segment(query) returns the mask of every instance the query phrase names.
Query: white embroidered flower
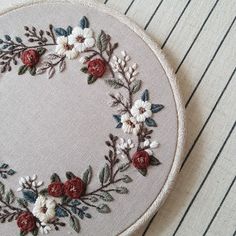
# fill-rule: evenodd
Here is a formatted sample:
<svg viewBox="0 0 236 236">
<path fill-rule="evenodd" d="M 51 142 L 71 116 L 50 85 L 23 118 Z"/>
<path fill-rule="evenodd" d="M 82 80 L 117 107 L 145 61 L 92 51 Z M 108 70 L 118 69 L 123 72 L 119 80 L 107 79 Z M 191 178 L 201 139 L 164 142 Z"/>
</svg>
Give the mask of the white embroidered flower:
<svg viewBox="0 0 236 236">
<path fill-rule="evenodd" d="M 53 198 L 47 197 L 47 198 L 43 196 L 40 195 L 37 199 L 36 201 L 32 212 L 35 217 L 36 217 L 42 222 L 46 223 L 55 217 L 55 211 L 56 203 Z"/>
<path fill-rule="evenodd" d="M 125 133 L 130 133 L 137 134 L 139 132 L 140 126 L 137 122 L 135 118 L 130 116 L 127 112 L 126 114 L 122 115 L 121 118 L 122 128 Z"/>
<path fill-rule="evenodd" d="M 79 54 L 76 50 L 74 45 L 69 43 L 68 38 L 64 36 L 61 36 L 57 38 L 57 45 L 55 50 L 58 55 L 65 56 L 69 59 L 75 59 Z"/>
<path fill-rule="evenodd" d="M 154 154 L 153 153 L 152 149 L 158 148 L 159 144 L 157 141 L 151 141 L 148 139 L 146 139 L 143 145 L 144 145 L 145 151 L 150 155 Z"/>
<path fill-rule="evenodd" d="M 130 138 L 126 141 L 124 138 L 120 138 L 120 143 L 117 144 L 117 154 L 119 154 L 123 153 L 123 150 L 130 150 L 135 147 L 135 145 L 131 139 Z"/>
<path fill-rule="evenodd" d="M 72 32 L 72 34 L 68 36 L 68 41 L 70 45 L 74 45 L 75 48 L 77 52 L 83 52 L 88 48 L 89 48 L 93 47 L 95 43 L 95 39 L 93 37 L 93 31 L 89 28 L 87 28 L 83 29 L 79 27 L 75 27 Z"/>
<path fill-rule="evenodd" d="M 42 234 L 49 234 L 52 229 L 50 226 L 44 223 L 41 223 L 40 232 Z"/>
<path fill-rule="evenodd" d="M 147 101 L 146 100 L 145 102 L 141 100 L 141 99 L 136 101 L 131 109 L 131 114 L 135 117 L 138 122 L 142 122 L 146 120 L 146 118 L 148 118 L 152 116 L 151 105 L 151 103 Z"/>
</svg>

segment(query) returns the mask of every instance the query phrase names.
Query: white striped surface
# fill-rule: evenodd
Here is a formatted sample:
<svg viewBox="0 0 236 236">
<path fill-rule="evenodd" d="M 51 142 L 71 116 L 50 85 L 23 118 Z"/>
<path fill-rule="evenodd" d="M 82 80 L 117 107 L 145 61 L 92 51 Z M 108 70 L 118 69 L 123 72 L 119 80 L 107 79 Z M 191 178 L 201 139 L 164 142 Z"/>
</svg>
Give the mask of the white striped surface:
<svg viewBox="0 0 236 236">
<path fill-rule="evenodd" d="M 213 236 L 236 236 L 236 186 L 235 182 L 236 170 L 236 134 L 235 130 L 236 110 L 236 25 L 235 21 L 236 9 L 236 0 L 231 0 L 97 0 L 125 14 L 148 32 L 160 45 L 168 57 L 177 75 L 186 108 L 188 132 L 183 165 L 176 185 L 166 202 L 149 224 L 142 228 L 134 236 L 198 236 L 202 235 Z M 17 2 L 25 2 L 21 0 L 1 0 L 1 5 L 5 7 Z"/>
</svg>

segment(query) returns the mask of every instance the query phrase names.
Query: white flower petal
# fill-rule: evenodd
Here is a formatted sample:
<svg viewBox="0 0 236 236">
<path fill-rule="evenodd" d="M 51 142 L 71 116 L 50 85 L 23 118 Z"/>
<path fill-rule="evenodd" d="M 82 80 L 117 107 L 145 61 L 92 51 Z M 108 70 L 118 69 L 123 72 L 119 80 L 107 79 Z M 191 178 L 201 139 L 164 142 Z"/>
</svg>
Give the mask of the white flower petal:
<svg viewBox="0 0 236 236">
<path fill-rule="evenodd" d="M 153 153 L 151 149 L 145 149 L 146 152 L 150 155 L 154 154 Z"/>
<path fill-rule="evenodd" d="M 56 39 L 56 43 L 59 45 L 63 45 L 67 43 L 68 42 L 68 38 L 64 36 L 61 36 Z"/>
<path fill-rule="evenodd" d="M 72 32 L 72 34 L 75 38 L 79 36 L 83 36 L 84 32 L 84 30 L 83 29 L 79 27 L 75 27 Z"/>
<path fill-rule="evenodd" d="M 150 142 L 149 138 L 148 140 L 147 138 L 144 143 L 144 146 L 147 147 L 149 146 Z"/>
<path fill-rule="evenodd" d="M 151 141 L 150 148 L 156 148 L 160 145 L 159 144 L 157 141 L 153 141 L 152 143 Z"/>
<path fill-rule="evenodd" d="M 87 48 L 89 48 L 93 47 L 95 43 L 95 39 L 93 38 L 88 38 L 86 39 L 85 39 L 84 43 Z"/>
<path fill-rule="evenodd" d="M 83 31 L 83 36 L 86 38 L 92 38 L 93 36 L 93 31 L 89 28 L 85 28 Z"/>
</svg>

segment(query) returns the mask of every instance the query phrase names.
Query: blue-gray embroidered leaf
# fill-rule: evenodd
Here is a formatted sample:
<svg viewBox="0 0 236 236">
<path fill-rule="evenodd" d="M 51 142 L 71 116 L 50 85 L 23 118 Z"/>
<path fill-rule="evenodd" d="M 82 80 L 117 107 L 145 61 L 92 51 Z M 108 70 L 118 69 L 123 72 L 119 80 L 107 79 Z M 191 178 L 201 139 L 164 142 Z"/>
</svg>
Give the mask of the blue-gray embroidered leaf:
<svg viewBox="0 0 236 236">
<path fill-rule="evenodd" d="M 101 183 L 102 184 L 106 183 L 108 181 L 110 174 L 110 172 L 108 164 L 105 164 L 105 165 L 102 169 L 99 175 L 99 179 Z"/>
<path fill-rule="evenodd" d="M 100 214 L 101 213 L 106 214 L 111 212 L 111 211 L 108 205 L 106 204 L 102 204 L 100 205 L 96 208 Z"/>
<path fill-rule="evenodd" d="M 89 28 L 89 22 L 87 18 L 87 17 L 84 16 L 80 21 L 80 26 L 82 29 Z"/>
<path fill-rule="evenodd" d="M 156 120 L 151 119 L 153 118 L 148 118 L 145 120 L 145 124 L 150 127 L 157 127 L 157 125 L 155 121 Z"/>
<path fill-rule="evenodd" d="M 131 90 L 132 94 L 133 94 L 137 93 L 140 89 L 142 84 L 142 81 L 140 80 L 136 80 L 132 83 Z"/>
<path fill-rule="evenodd" d="M 150 165 L 160 165 L 161 163 L 158 159 L 153 156 L 150 156 Z"/>
<path fill-rule="evenodd" d="M 117 124 L 116 128 L 122 128 L 123 124 L 121 122 Z"/>
<path fill-rule="evenodd" d="M 67 37 L 67 31 L 65 29 L 61 28 L 56 28 L 54 29 L 57 36 L 63 36 Z"/>
<path fill-rule="evenodd" d="M 78 234 L 80 231 L 80 226 L 79 219 L 77 217 L 73 216 L 71 216 L 70 219 L 70 225 Z"/>
<path fill-rule="evenodd" d="M 65 173 L 67 174 L 66 175 L 67 179 L 72 179 L 77 177 L 71 172 L 69 171 Z"/>
<path fill-rule="evenodd" d="M 58 206 L 57 206 L 55 210 L 56 212 L 56 216 L 59 217 L 68 217 L 69 215 L 66 210 L 65 211 L 62 207 Z"/>
<path fill-rule="evenodd" d="M 61 182 L 61 180 L 58 174 L 57 173 L 53 173 L 50 179 L 51 179 L 51 182 Z"/>
<path fill-rule="evenodd" d="M 149 93 L 147 89 L 146 89 L 141 96 L 142 101 L 148 101 L 149 99 Z"/>
<path fill-rule="evenodd" d="M 108 35 L 102 30 L 98 37 L 97 42 L 97 48 L 98 48 L 100 52 L 102 52 L 106 50 L 109 42 L 110 40 L 110 36 Z"/>
<path fill-rule="evenodd" d="M 129 192 L 127 188 L 125 187 L 117 187 L 116 190 L 117 193 L 122 194 L 127 194 Z"/>
<path fill-rule="evenodd" d="M 104 81 L 110 86 L 115 89 L 119 89 L 119 88 L 123 87 L 124 84 L 122 80 L 120 79 L 108 79 Z"/>
<path fill-rule="evenodd" d="M 15 196 L 13 191 L 11 190 L 9 190 L 6 194 L 6 195 L 5 199 L 6 203 L 11 204 L 15 201 Z"/>
<path fill-rule="evenodd" d="M 84 178 L 82 178 L 84 183 L 87 185 L 91 182 L 92 174 L 92 167 L 89 165 L 88 169 L 84 172 L 83 177 Z"/>
<path fill-rule="evenodd" d="M 126 170 L 130 167 L 130 163 L 124 163 L 119 166 L 119 170 L 120 172 L 124 172 Z"/>
<path fill-rule="evenodd" d="M 160 111 L 164 108 L 164 106 L 160 104 L 152 104 L 151 107 L 151 111 L 154 113 L 156 113 Z"/>
<path fill-rule="evenodd" d="M 72 32 L 73 28 L 70 26 L 68 26 L 67 29 L 67 36 L 72 34 Z"/>
<path fill-rule="evenodd" d="M 124 183 L 129 183 L 133 181 L 132 178 L 127 175 L 123 175 L 125 176 L 122 178 L 122 180 Z"/>
<path fill-rule="evenodd" d="M 74 206 L 78 206 L 81 205 L 81 202 L 77 200 L 74 200 L 70 203 Z"/>
<path fill-rule="evenodd" d="M 0 194 L 3 195 L 5 194 L 5 186 L 1 181 L 0 183 Z"/>
<path fill-rule="evenodd" d="M 100 197 L 103 201 L 110 202 L 114 200 L 114 199 L 110 193 L 108 192 L 102 191 L 104 192 L 99 193 Z"/>
<path fill-rule="evenodd" d="M 22 198 L 18 198 L 17 201 L 18 205 L 23 208 L 29 207 L 28 206 L 28 202 L 24 199 Z"/>
<path fill-rule="evenodd" d="M 119 124 L 121 121 L 121 115 L 113 115 L 113 117 Z"/>
<path fill-rule="evenodd" d="M 24 199 L 30 203 L 35 203 L 35 202 L 37 198 L 36 193 L 31 190 L 23 190 L 23 195 Z"/>
</svg>

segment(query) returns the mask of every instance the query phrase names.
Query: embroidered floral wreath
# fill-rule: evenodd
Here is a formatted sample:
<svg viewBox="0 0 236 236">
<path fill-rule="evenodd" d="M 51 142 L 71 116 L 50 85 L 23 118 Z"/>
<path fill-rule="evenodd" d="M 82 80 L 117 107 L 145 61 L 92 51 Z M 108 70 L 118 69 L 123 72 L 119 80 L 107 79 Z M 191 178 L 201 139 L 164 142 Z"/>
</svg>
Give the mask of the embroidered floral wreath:
<svg viewBox="0 0 236 236">
<path fill-rule="evenodd" d="M 0 41 L 1 47 L 0 56 L 1 73 L 11 71 L 13 65 L 17 65 L 20 57 L 23 64 L 19 68 L 18 74 L 22 75 L 28 71 L 32 76 L 47 72 L 49 79 L 53 77 L 58 67 L 60 73 L 65 70 L 67 59 L 74 59 L 78 58 L 83 65 L 81 71 L 88 75 L 87 83 L 91 84 L 103 77 L 107 71 L 113 78 L 104 81 L 113 88 L 127 90 L 127 96 L 120 94 L 110 94 L 112 101 L 110 106 L 116 108 L 117 112 L 113 117 L 117 123 L 116 128 L 121 128 L 125 133 L 132 134 L 138 138 L 135 143 L 130 139 L 126 140 L 110 134 L 109 140 L 105 142 L 109 150 L 105 158 L 105 163 L 99 174 L 99 184 L 97 188 L 89 192 L 87 188 L 92 178 L 92 169 L 91 165 L 80 177 L 71 172 L 66 172 L 66 179 L 62 179 L 57 173 L 52 174 L 50 183 L 43 189 L 44 182 L 37 180 L 37 175 L 21 177 L 19 181 L 20 187 L 16 190 L 22 193 L 22 198 L 16 197 L 14 190 L 7 190 L 4 184 L 0 181 L 0 222 L 3 223 L 15 220 L 19 228 L 21 236 L 31 233 L 33 235 L 48 234 L 51 230 L 66 226 L 63 219 L 68 218 L 70 226 L 79 234 L 80 228 L 79 219 L 91 218 L 90 209 L 94 208 L 100 213 L 110 213 L 108 203 L 114 200 L 113 193 L 128 194 L 128 189 L 122 185 L 133 181 L 125 172 L 133 166 L 145 177 L 150 165 L 156 166 L 160 164 L 159 160 L 154 157 L 153 149 L 158 148 L 158 142 L 150 140 L 153 130 L 149 127 L 157 127 L 156 123 L 152 116 L 163 109 L 163 105 L 150 103 L 148 89 L 143 92 L 140 99 L 133 103 L 133 95 L 141 90 L 142 81 L 137 79 L 137 64 L 129 65 L 130 57 L 123 50 L 120 57 L 113 55 L 118 43 L 112 44 L 110 35 L 101 31 L 96 41 L 93 32 L 89 27 L 88 18 L 83 17 L 80 22 L 80 26 L 74 27 L 68 26 L 67 29 L 55 28 L 49 24 L 49 31 L 38 30 L 34 27 L 25 26 L 25 35 L 28 40 L 29 45 L 25 44 L 20 37 L 11 38 L 8 34 Z M 0 175 L 4 179 L 17 173 L 6 164 L 1 164 L 0 169 Z M 55 46 L 55 53 L 47 54 L 44 60 L 44 55 L 51 46 Z"/>
</svg>

